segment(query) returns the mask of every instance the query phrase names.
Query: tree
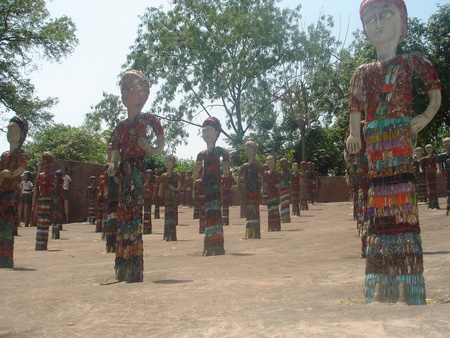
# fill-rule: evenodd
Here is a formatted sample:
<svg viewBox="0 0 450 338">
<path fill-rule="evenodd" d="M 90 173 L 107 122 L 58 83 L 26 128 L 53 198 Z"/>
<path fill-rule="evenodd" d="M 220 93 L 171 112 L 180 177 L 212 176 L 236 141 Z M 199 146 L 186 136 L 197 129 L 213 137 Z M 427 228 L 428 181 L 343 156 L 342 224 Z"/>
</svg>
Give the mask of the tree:
<svg viewBox="0 0 450 338">
<path fill-rule="evenodd" d="M 76 161 L 100 164 L 104 164 L 107 159 L 107 147 L 99 134 L 92 131 L 85 127 L 73 127 L 62 124 L 57 124 L 45 128 L 36 134 L 33 141 L 24 143 L 24 149 L 28 156 L 28 168 L 36 172 L 43 151 L 51 151 L 56 160 Z"/>
<path fill-rule="evenodd" d="M 50 122 L 52 115 L 49 110 L 58 100 L 54 98 L 40 99 L 33 96 L 34 86 L 25 75 L 37 68 L 37 59 L 59 62 L 63 58 L 71 54 L 78 41 L 75 35 L 76 26 L 71 19 L 65 16 L 53 19 L 46 8 L 45 0 L 1 0 L 0 5 L 0 106 L 4 107 L 0 111 L 0 116 L 10 112 L 23 116 L 30 122 L 31 126 L 43 126 Z"/>
<path fill-rule="evenodd" d="M 299 14 L 298 10 L 282 10 L 276 7 L 274 0 L 172 0 L 172 10 L 165 12 L 157 8 L 149 8 L 142 18 L 136 42 L 127 58 L 125 67 L 138 69 L 147 75 L 151 84 L 160 86 L 152 107 L 152 113 L 165 116 L 171 121 L 165 127 L 174 136 L 178 136 L 178 140 L 184 136 L 183 125 L 187 123 L 200 125 L 207 116 L 221 114 L 225 115 L 225 125 L 231 132 L 223 132 L 233 146 L 242 144 L 248 132 L 256 127 L 259 122 L 274 116 L 274 103 L 278 98 L 275 86 L 280 64 L 294 54 L 288 53 L 291 47 L 289 36 L 297 33 L 297 27 L 291 23 Z"/>
</svg>

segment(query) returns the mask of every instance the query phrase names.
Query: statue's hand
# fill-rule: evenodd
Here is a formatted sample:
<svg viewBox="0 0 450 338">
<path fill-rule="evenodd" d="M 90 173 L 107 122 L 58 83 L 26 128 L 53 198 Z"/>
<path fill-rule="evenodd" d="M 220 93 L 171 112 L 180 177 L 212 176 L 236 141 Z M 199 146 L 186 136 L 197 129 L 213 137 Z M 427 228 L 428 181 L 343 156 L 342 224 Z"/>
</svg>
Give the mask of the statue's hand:
<svg viewBox="0 0 450 338">
<path fill-rule="evenodd" d="M 358 153 L 361 149 L 362 143 L 361 144 L 361 139 L 359 136 L 351 135 L 350 135 L 346 141 L 347 149 L 350 154 L 354 154 Z"/>
<path fill-rule="evenodd" d="M 142 136 L 138 138 L 138 142 L 139 146 L 147 152 L 148 152 L 152 154 L 157 154 L 161 153 L 164 148 L 165 143 L 164 134 L 158 134 L 157 137 L 157 145 L 156 147 L 152 147 L 146 138 Z"/>
<path fill-rule="evenodd" d="M 411 130 L 411 132 L 416 134 L 418 133 L 426 127 L 430 121 L 430 119 L 424 114 L 420 114 L 418 115 L 412 119 L 410 126 Z"/>
</svg>

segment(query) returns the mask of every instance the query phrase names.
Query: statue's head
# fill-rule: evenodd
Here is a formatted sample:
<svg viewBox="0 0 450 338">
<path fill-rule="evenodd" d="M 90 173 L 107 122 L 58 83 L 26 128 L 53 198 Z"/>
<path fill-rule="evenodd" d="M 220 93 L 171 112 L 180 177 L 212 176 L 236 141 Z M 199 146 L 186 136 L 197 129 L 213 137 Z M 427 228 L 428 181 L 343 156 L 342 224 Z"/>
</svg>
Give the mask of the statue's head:
<svg viewBox="0 0 450 338">
<path fill-rule="evenodd" d="M 125 96 L 124 94 L 129 93 L 134 91 L 138 93 L 140 100 L 138 105 L 140 109 L 144 106 L 148 98 L 150 92 L 148 80 L 146 78 L 142 73 L 136 70 L 129 70 L 122 74 L 120 85 L 121 89 L 122 99 L 126 107 L 128 103 L 124 102 Z"/>
<path fill-rule="evenodd" d="M 215 142 L 218 138 L 221 132 L 221 125 L 219 120 L 215 117 L 211 116 L 206 119 L 203 123 L 202 128 L 202 135 L 205 142 Z"/>
<path fill-rule="evenodd" d="M 8 127 L 8 133 L 13 132 L 12 130 L 15 129 L 13 124 L 17 125 L 18 127 L 18 138 L 19 148 L 21 147 L 26 138 L 28 131 L 28 123 L 23 117 L 19 116 L 15 116 L 10 119 Z M 8 134 L 8 136 L 8 140 L 10 136 Z"/>
<path fill-rule="evenodd" d="M 406 6 L 403 0 L 363 0 L 360 6 L 360 11 L 359 9 L 360 16 L 364 29 L 365 34 L 369 37 L 370 32 L 368 32 L 369 26 L 381 18 L 373 16 L 373 14 L 380 14 L 381 16 L 391 15 L 395 15 L 398 13 L 389 13 L 389 8 L 398 10 L 399 17 L 401 21 L 400 23 L 401 27 L 400 26 L 401 31 L 397 42 L 398 44 L 406 37 L 408 22 L 407 24 L 408 19 Z M 372 11 L 376 8 L 377 12 Z"/>
</svg>

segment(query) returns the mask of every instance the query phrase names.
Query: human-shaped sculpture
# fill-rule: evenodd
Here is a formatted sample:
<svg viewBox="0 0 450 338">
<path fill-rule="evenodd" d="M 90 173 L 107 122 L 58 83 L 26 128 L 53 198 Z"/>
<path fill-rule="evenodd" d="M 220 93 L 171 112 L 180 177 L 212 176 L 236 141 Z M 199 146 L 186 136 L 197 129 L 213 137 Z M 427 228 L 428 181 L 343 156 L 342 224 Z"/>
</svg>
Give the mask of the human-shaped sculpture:
<svg viewBox="0 0 450 338">
<path fill-rule="evenodd" d="M 437 194 L 436 178 L 437 162 L 437 156 L 433 155 L 434 148 L 431 144 L 427 144 L 425 148 L 427 155 L 421 158 L 420 163 L 422 169 L 425 174 L 426 179 L 427 199 L 427 204 L 429 209 L 440 209 Z"/>
<path fill-rule="evenodd" d="M 268 198 L 267 202 L 268 214 L 268 231 L 281 231 L 281 222 L 279 208 L 279 189 L 281 182 L 283 178 L 280 172 L 275 170 L 275 158 L 271 155 L 266 157 L 267 166 L 269 170 L 264 172 L 264 179 L 263 181 L 264 189 L 262 190 L 267 191 Z"/>
<path fill-rule="evenodd" d="M 181 181 L 180 176 L 177 172 L 173 170 L 175 165 L 175 157 L 172 155 L 165 155 L 165 164 L 167 171 L 160 176 L 160 185 L 158 193 L 159 197 L 164 199 L 165 213 L 164 228 L 163 241 L 177 241 L 177 232 L 176 232 L 178 205 L 178 192 L 180 191 Z"/>
<path fill-rule="evenodd" d="M 55 175 L 51 168 L 54 162 L 54 156 L 49 152 L 43 152 L 42 157 L 42 170 L 44 171 L 39 174 L 36 180 L 37 212 L 37 225 L 36 244 L 35 251 L 47 250 L 49 226 L 52 224 L 53 196 L 55 185 Z"/>
<path fill-rule="evenodd" d="M 299 196 L 300 184 L 300 178 L 299 167 L 298 163 L 294 162 L 292 166 L 291 187 L 292 212 L 293 217 L 294 216 L 300 216 Z"/>
<path fill-rule="evenodd" d="M 55 186 L 53 191 L 52 214 L 52 239 L 60 239 L 60 231 L 62 227 L 62 223 L 64 222 L 64 198 L 63 177 L 64 175 L 62 170 L 55 170 Z"/>
<path fill-rule="evenodd" d="M 444 148 L 446 151 L 440 154 L 438 158 L 439 166 L 441 172 L 445 175 L 446 181 L 446 194 L 447 198 L 446 205 L 446 216 L 448 216 L 450 211 L 450 137 L 445 137 L 443 140 L 443 144 Z"/>
<path fill-rule="evenodd" d="M 286 158 L 281 158 L 279 162 L 280 164 L 281 174 L 283 178 L 280 185 L 280 192 L 279 190 L 280 198 L 280 215 L 282 223 L 291 223 L 290 212 L 290 184 L 292 177 L 292 173 L 288 169 L 288 162 Z"/>
<path fill-rule="evenodd" d="M 14 116 L 9 122 L 7 129 L 7 139 L 10 145 L 10 149 L 2 153 L 0 161 L 0 268 L 14 268 L 13 254 L 14 246 L 14 236 L 13 229 L 15 221 L 19 217 L 15 214 L 14 201 L 14 193 L 17 189 L 20 183 L 21 175 L 25 170 L 27 166 L 26 155 L 22 148 L 22 145 L 27 135 L 28 129 L 28 124 L 26 120 L 19 116 Z"/>
<path fill-rule="evenodd" d="M 220 191 L 221 180 L 220 163 L 220 156 L 223 160 L 223 168 L 229 168 L 229 155 L 227 151 L 221 147 L 215 145 L 221 131 L 221 125 L 219 120 L 214 117 L 208 117 L 204 122 L 202 126 L 202 136 L 207 145 L 207 149 L 199 153 L 197 157 L 197 162 L 201 162 L 203 166 L 202 180 L 205 188 L 205 205 L 206 219 L 203 256 L 220 255 L 225 254 L 223 229 L 221 215 L 221 208 L 220 204 L 221 200 Z"/>
<path fill-rule="evenodd" d="M 416 181 L 417 193 L 417 197 L 418 203 L 423 204 L 421 203 L 426 203 L 427 199 L 427 189 L 425 173 L 422 169 L 420 163 L 421 158 L 422 160 L 423 154 L 423 149 L 420 147 L 416 147 L 414 151 L 414 156 L 413 161 L 415 169 Z"/>
<path fill-rule="evenodd" d="M 153 115 L 140 113 L 149 95 L 149 83 L 143 74 L 135 70 L 131 70 L 124 73 L 121 80 L 121 90 L 122 100 L 127 110 L 127 118 L 119 122 L 113 131 L 112 142 L 111 159 L 108 170 L 108 176 L 114 176 L 118 172 L 120 183 L 120 188 L 118 218 L 118 227 L 116 241 L 116 249 L 115 268 L 117 280 L 129 282 L 143 282 L 143 255 L 142 202 L 143 180 L 146 164 L 145 153 L 158 154 L 164 149 L 164 134 L 160 122 Z M 157 147 L 152 147 L 147 138 L 147 127 L 152 128 L 157 140 Z"/>
<path fill-rule="evenodd" d="M 145 171 L 143 191 L 143 234 L 151 234 L 152 230 L 151 211 L 153 202 L 156 195 L 156 189 L 155 184 L 153 181 L 153 172 L 150 168 Z"/>
<path fill-rule="evenodd" d="M 97 209 L 96 204 L 97 182 L 97 178 L 94 176 L 90 176 L 90 183 L 86 191 L 86 196 L 88 200 L 88 222 L 91 224 L 96 224 L 96 213 Z"/>
<path fill-rule="evenodd" d="M 300 177 L 300 185 L 299 194 L 300 206 L 300 210 L 308 210 L 308 197 L 307 193 L 308 183 L 307 162 L 303 160 L 300 164 L 300 170 L 301 168 Z"/>
<path fill-rule="evenodd" d="M 378 61 L 360 66 L 353 75 L 349 88 L 350 134 L 346 142 L 349 153 L 356 153 L 361 149 L 360 122 L 364 113 L 366 122 L 364 133 L 368 163 L 368 176 L 371 181 L 367 211 L 369 223 L 366 254 L 365 300 L 370 303 L 374 299 L 386 302 L 397 302 L 399 295 L 399 283 L 402 287 L 408 304 L 426 304 L 423 270 L 423 257 L 418 216 L 413 161 L 413 140 L 417 139 L 417 134 L 432 120 L 440 105 L 441 97 L 439 80 L 431 63 L 418 54 L 396 55 L 397 47 L 407 33 L 407 11 L 403 0 L 363 0 L 360 7 L 360 15 L 366 35 L 376 49 Z M 430 101 L 425 111 L 412 118 L 412 82 L 414 72 L 418 73 L 429 95 Z M 379 291 L 374 298 L 377 285 Z"/>
<path fill-rule="evenodd" d="M 222 225 L 230 225 L 229 214 L 229 208 L 231 204 L 232 195 L 231 189 L 236 183 L 234 177 L 231 172 L 231 170 L 227 170 L 227 168 L 224 168 L 224 171 L 221 177 L 221 183 L 222 205 Z"/>
<path fill-rule="evenodd" d="M 246 206 L 245 213 L 247 222 L 246 224 L 245 239 L 261 239 L 260 228 L 260 217 L 259 206 L 261 202 L 262 194 L 262 186 L 264 175 L 262 166 L 256 159 L 258 148 L 257 142 L 252 141 L 247 141 L 244 145 L 244 151 L 249 161 L 240 167 L 237 178 L 237 187 L 239 186 L 242 179 L 246 182 Z"/>
</svg>

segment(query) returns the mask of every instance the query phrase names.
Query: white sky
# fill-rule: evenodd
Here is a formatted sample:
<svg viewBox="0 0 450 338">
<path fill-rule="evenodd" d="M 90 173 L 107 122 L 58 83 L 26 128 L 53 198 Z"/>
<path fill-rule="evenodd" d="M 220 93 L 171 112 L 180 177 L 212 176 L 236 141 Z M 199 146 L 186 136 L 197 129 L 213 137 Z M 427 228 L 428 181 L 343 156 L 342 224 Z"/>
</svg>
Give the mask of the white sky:
<svg viewBox="0 0 450 338">
<path fill-rule="evenodd" d="M 74 21 L 77 27 L 76 34 L 79 40 L 79 44 L 72 55 L 65 59 L 59 64 L 42 63 L 40 70 L 30 75 L 36 90 L 35 94 L 42 99 L 49 97 L 57 97 L 60 103 L 51 111 L 54 115 L 54 122 L 74 126 L 81 126 L 84 120 L 85 114 L 91 111 L 90 107 L 102 101 L 102 92 L 118 94 L 117 76 L 121 73 L 121 67 L 137 35 L 137 27 L 141 21 L 138 16 L 145 12 L 145 8 L 166 5 L 166 0 L 53 0 L 46 3 L 52 17 L 66 15 Z M 279 3 L 280 7 L 295 7 L 301 2 L 303 17 L 307 25 L 315 21 L 321 12 L 334 17 L 337 35 L 340 27 L 343 35 L 349 23 L 349 34 L 358 29 L 362 29 L 358 13 L 360 0 L 306 0 L 300 1 L 284 0 Z M 419 18 L 425 22 L 437 10 L 436 3 L 444 4 L 450 2 L 439 0 L 405 0 L 409 16 Z M 204 149 L 205 145 L 198 133 L 198 128 L 189 127 L 188 145 L 177 147 L 176 157 L 180 158 L 195 158 L 198 152 Z M 5 135 L 0 135 L 0 149 L 4 152 L 8 147 Z M 144 111 L 149 109 L 152 98 L 152 90 Z M 219 139 L 217 145 L 228 147 L 223 139 Z"/>
</svg>

